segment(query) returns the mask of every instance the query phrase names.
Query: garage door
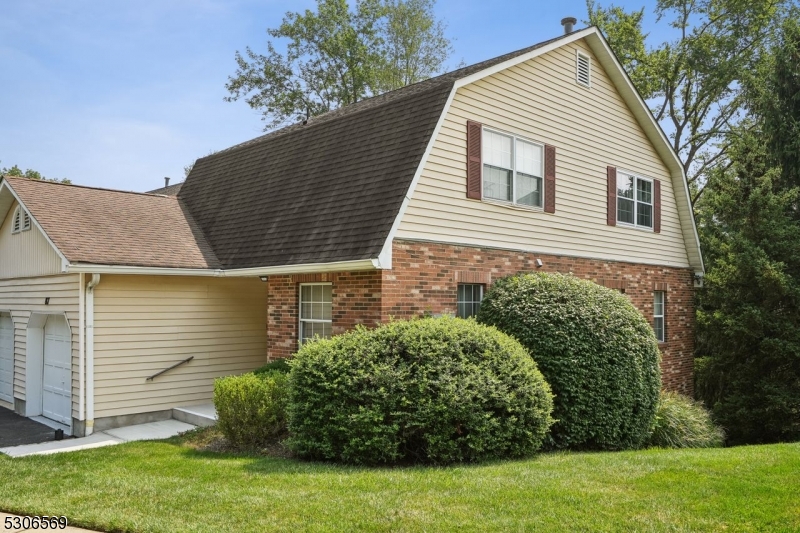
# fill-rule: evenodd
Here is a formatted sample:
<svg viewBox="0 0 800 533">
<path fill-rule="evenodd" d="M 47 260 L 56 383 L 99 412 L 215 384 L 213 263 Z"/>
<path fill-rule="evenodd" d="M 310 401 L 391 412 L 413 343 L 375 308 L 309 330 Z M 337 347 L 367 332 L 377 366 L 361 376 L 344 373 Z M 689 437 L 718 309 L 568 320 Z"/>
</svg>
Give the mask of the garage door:
<svg viewBox="0 0 800 533">
<path fill-rule="evenodd" d="M 12 319 L 9 314 L 0 314 L 0 400 L 11 403 L 13 403 L 13 384 L 14 362 L 14 331 Z"/>
<path fill-rule="evenodd" d="M 71 334 L 65 318 L 61 316 L 52 316 L 47 319 L 44 331 L 44 352 L 42 414 L 48 418 L 69 425 L 71 420 Z"/>
</svg>

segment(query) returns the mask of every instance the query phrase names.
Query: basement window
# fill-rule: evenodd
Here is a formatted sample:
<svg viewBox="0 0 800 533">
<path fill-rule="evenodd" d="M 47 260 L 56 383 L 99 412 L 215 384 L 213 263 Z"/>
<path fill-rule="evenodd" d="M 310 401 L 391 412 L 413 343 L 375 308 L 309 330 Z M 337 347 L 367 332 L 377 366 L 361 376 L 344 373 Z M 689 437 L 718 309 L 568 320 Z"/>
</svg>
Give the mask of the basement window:
<svg viewBox="0 0 800 533">
<path fill-rule="evenodd" d="M 478 314 L 483 296 L 483 285 L 479 284 L 459 284 L 457 290 L 458 290 L 457 299 L 457 316 L 461 318 L 469 318 Z"/>
<path fill-rule="evenodd" d="M 328 283 L 300 284 L 299 313 L 299 341 L 301 345 L 305 342 L 317 336 L 324 338 L 330 338 L 332 333 L 332 285 Z"/>
</svg>

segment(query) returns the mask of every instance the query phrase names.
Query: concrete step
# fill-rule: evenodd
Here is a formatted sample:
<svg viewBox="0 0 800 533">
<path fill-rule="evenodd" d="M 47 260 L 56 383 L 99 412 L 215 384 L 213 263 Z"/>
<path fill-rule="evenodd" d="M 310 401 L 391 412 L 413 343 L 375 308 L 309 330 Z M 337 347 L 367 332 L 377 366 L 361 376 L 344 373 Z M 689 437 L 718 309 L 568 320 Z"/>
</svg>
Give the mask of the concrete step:
<svg viewBox="0 0 800 533">
<path fill-rule="evenodd" d="M 194 406 L 173 408 L 172 417 L 176 420 L 202 427 L 214 426 L 217 422 L 216 411 L 213 404 L 204 404 Z"/>
</svg>

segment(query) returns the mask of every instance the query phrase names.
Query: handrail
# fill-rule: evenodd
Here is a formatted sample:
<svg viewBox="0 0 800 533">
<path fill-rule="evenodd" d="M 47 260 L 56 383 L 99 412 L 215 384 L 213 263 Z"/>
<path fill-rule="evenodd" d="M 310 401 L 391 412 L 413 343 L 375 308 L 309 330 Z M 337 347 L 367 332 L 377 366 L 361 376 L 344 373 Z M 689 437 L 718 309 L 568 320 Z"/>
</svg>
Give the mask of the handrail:
<svg viewBox="0 0 800 533">
<path fill-rule="evenodd" d="M 173 365 L 147 378 L 146 377 L 146 381 L 151 381 L 155 378 L 175 368 L 192 360 L 195 356 L 191 356 L 186 359 L 176 363 Z"/>
</svg>

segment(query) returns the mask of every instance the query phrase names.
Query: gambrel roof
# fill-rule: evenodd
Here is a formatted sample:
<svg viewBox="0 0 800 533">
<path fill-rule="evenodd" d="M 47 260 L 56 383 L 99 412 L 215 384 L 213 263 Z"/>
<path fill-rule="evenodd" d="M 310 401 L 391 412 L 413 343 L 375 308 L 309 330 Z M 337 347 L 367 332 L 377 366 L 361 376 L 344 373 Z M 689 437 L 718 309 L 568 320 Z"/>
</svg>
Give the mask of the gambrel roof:
<svg viewBox="0 0 800 533">
<path fill-rule="evenodd" d="M 587 28 L 341 108 L 198 159 L 176 197 L 110 192 L 76 193 L 72 190 L 63 200 L 54 192 L 34 201 L 31 211 L 58 247 L 64 244 L 79 261 L 115 265 L 137 265 L 159 268 L 205 268 L 250 275 L 321 270 L 324 266 L 357 269 L 391 267 L 391 241 L 456 89 L 581 38 L 586 40 L 670 172 L 689 261 L 695 271 L 703 272 L 702 260 L 683 169 L 669 142 L 597 28 Z M 131 209 L 114 209 L 124 230 L 106 231 L 106 245 L 115 253 L 86 255 L 97 242 L 77 243 L 69 239 L 92 239 L 84 229 L 104 222 L 90 218 L 83 209 L 68 205 L 69 201 L 82 202 L 85 194 L 131 204 Z M 76 216 L 77 237 L 51 228 L 51 219 L 62 219 Z M 131 246 L 141 235 L 159 242 L 153 245 Z M 61 187 L 55 184 L 25 185 L 14 179 L 11 187 Z M 141 215 L 140 210 L 159 211 L 156 217 Z M 179 259 L 169 258 L 171 248 Z M 169 225 L 163 240 L 161 230 Z"/>
</svg>

